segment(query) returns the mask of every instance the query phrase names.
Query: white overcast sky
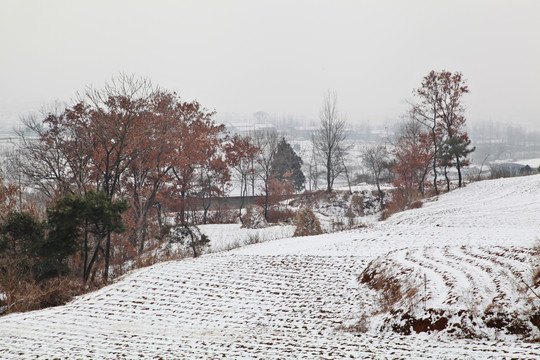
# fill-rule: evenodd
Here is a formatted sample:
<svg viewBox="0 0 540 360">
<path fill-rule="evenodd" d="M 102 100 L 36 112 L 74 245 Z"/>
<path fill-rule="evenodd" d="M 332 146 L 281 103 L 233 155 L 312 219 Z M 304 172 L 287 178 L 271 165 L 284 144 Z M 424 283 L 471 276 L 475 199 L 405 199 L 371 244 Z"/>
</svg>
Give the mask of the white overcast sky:
<svg viewBox="0 0 540 360">
<path fill-rule="evenodd" d="M 220 113 L 251 114 L 257 111 L 317 119 L 324 92 L 328 89 L 337 90 L 339 107 L 349 121 L 369 121 L 375 124 L 398 118 L 406 109 L 405 100 L 412 98 L 412 91 L 430 70 L 462 71 L 472 91 L 465 99 L 469 121 L 487 120 L 535 125 L 540 123 L 540 0 L 439 1 L 435 0 L 311 1 L 280 0 L 152 1 L 0 0 L 0 126 L 16 121 L 21 115 L 57 100 L 68 100 L 87 85 L 99 87 L 121 72 L 146 76 L 161 87 L 177 91 L 187 100 L 197 99 L 206 107 Z"/>
</svg>

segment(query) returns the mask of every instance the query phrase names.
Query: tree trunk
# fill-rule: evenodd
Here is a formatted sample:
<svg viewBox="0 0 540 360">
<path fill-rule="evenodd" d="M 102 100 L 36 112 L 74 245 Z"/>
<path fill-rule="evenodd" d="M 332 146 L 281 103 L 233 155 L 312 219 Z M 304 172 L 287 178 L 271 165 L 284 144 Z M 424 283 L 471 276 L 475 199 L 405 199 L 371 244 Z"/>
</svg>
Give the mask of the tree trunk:
<svg viewBox="0 0 540 360">
<path fill-rule="evenodd" d="M 85 219 L 84 238 L 84 244 L 83 255 L 84 259 L 83 270 L 83 279 L 86 283 L 87 278 L 88 278 L 87 274 L 88 258 L 88 220 Z"/>
<path fill-rule="evenodd" d="M 332 157 L 328 156 L 326 165 L 327 171 L 327 192 L 330 193 L 331 193 L 332 189 L 332 185 L 331 178 L 332 174 L 331 173 L 332 169 L 331 158 Z"/>
<path fill-rule="evenodd" d="M 447 184 L 447 190 L 449 193 L 450 189 L 450 181 L 448 176 L 447 167 L 446 165 L 444 168 L 444 174 Z"/>
<path fill-rule="evenodd" d="M 95 249 L 93 254 L 92 258 L 89 263 L 87 269 L 85 269 L 84 276 L 84 282 L 87 282 L 90 274 L 95 262 L 96 262 L 99 252 L 99 251 L 103 252 L 103 248 L 98 244 Z"/>
<path fill-rule="evenodd" d="M 462 181 L 461 164 L 459 158 L 459 156 L 456 156 L 456 166 L 458 173 L 458 187 L 462 187 Z"/>
<path fill-rule="evenodd" d="M 241 182 L 241 201 L 239 209 L 239 217 L 242 224 L 243 226 L 242 214 L 242 210 L 245 202 L 245 198 L 247 194 L 248 187 L 247 182 L 247 177 L 244 177 L 242 181 Z"/>
<path fill-rule="evenodd" d="M 207 224 L 207 216 L 209 209 L 211 206 L 212 202 L 210 197 L 209 196 L 207 204 L 204 205 L 203 214 L 203 224 Z"/>
<path fill-rule="evenodd" d="M 382 191 L 381 191 L 379 178 L 376 175 L 376 184 L 378 191 L 378 196 L 381 203 L 382 203 L 383 198 L 382 195 Z M 352 195 L 352 192 L 351 193 Z"/>
<path fill-rule="evenodd" d="M 109 273 L 110 253 L 111 245 L 111 234 L 110 230 L 107 234 L 106 246 L 105 253 L 105 267 L 103 277 L 103 281 L 107 284 Z"/>
<path fill-rule="evenodd" d="M 142 253 L 144 249 L 145 242 L 147 230 L 147 221 L 146 210 L 145 213 L 142 218 L 140 233 L 140 247 L 139 252 Z"/>
<path fill-rule="evenodd" d="M 266 220 L 267 222 L 268 220 L 268 203 L 269 195 L 268 182 L 268 178 L 265 182 L 265 201 L 264 212 L 264 216 Z"/>
<path fill-rule="evenodd" d="M 161 202 L 157 202 L 157 215 L 159 230 L 161 232 L 163 224 L 162 223 L 162 206 Z"/>
<path fill-rule="evenodd" d="M 439 195 L 439 190 L 437 184 L 437 157 L 436 155 L 438 150 L 437 143 L 435 128 L 433 128 L 432 131 L 432 137 L 434 144 L 433 164 L 432 168 L 433 170 L 434 178 L 433 185 L 434 183 L 434 188 L 436 195 Z"/>
<path fill-rule="evenodd" d="M 181 224 L 179 225 L 185 225 L 185 212 L 186 204 L 185 191 L 181 191 L 181 201 L 180 218 Z"/>
<path fill-rule="evenodd" d="M 340 156 L 342 161 L 342 165 L 343 165 L 345 173 L 348 186 L 350 194 L 352 195 L 353 192 L 352 191 L 350 180 L 347 167 L 346 166 L 344 162 L 344 160 L 342 156 Z M 380 193 L 380 187 L 379 189 L 379 195 Z"/>
</svg>

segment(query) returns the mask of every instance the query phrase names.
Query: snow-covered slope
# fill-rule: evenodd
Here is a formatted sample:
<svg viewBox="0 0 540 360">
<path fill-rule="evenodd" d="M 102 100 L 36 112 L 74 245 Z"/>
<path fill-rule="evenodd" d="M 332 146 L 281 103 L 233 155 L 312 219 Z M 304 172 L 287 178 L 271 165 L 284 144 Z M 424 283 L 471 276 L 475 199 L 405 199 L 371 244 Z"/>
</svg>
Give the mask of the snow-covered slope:
<svg viewBox="0 0 540 360">
<path fill-rule="evenodd" d="M 320 236 L 277 240 L 245 247 L 228 252 L 206 255 L 200 258 L 160 264 L 134 272 L 110 286 L 78 298 L 65 306 L 34 312 L 8 315 L 0 319 L 0 359 L 92 358 L 97 359 L 137 358 L 190 359 L 259 359 L 428 358 L 435 359 L 540 358 L 540 344 L 520 341 L 513 337 L 498 337 L 478 339 L 456 339 L 438 332 L 404 335 L 372 329 L 366 333 L 345 332 L 345 327 L 376 306 L 374 292 L 355 280 L 371 261 L 385 259 L 400 267 L 427 274 L 429 306 L 435 307 L 455 298 L 454 305 L 464 303 L 464 298 L 483 307 L 500 293 L 501 304 L 520 307 L 521 297 L 509 290 L 516 272 L 525 277 L 532 246 L 540 229 L 540 175 L 475 183 L 425 204 L 423 208 L 397 214 L 385 221 L 360 230 Z"/>
</svg>

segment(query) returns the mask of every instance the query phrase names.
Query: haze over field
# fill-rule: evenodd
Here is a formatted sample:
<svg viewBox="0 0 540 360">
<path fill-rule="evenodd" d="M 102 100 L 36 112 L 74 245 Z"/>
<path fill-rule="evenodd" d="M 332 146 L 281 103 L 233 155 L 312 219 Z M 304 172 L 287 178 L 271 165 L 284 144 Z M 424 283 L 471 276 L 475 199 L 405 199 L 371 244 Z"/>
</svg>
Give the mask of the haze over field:
<svg viewBox="0 0 540 360">
<path fill-rule="evenodd" d="M 324 91 L 328 88 L 337 90 L 341 110 L 351 122 L 367 121 L 381 123 L 397 119 L 407 108 L 405 101 L 430 70 L 462 71 L 472 90 L 465 100 L 469 121 L 488 120 L 534 126 L 540 119 L 540 45 L 539 2 L 534 0 L 504 1 L 283 1 L 95 1 L 91 2 L 3 0 L 0 6 L 0 128 L 9 129 L 23 115 L 57 99 L 65 101 L 87 85 L 101 86 L 121 71 L 147 76 L 163 87 L 177 91 L 188 100 L 197 99 L 205 106 L 223 115 L 231 112 L 231 119 L 251 116 L 255 111 L 265 111 L 276 116 L 291 115 L 306 120 L 317 119 Z"/>
</svg>

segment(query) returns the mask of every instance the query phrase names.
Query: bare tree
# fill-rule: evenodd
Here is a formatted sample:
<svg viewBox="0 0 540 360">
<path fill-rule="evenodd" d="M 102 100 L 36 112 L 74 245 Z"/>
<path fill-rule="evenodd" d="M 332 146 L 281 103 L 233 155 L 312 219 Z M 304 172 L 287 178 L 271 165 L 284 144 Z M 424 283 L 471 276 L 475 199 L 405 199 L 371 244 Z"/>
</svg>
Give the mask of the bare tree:
<svg viewBox="0 0 540 360">
<path fill-rule="evenodd" d="M 373 176 L 376 183 L 380 200 L 382 201 L 382 194 L 380 184 L 383 172 L 388 168 L 388 164 L 390 156 L 388 149 L 385 145 L 377 145 L 375 146 L 365 146 L 362 151 L 362 164 L 370 171 Z"/>
<path fill-rule="evenodd" d="M 320 112 L 320 128 L 312 135 L 312 142 L 315 149 L 320 157 L 324 162 L 326 171 L 327 189 L 327 193 L 332 191 L 334 181 L 343 170 L 343 157 L 347 149 L 346 142 L 345 121 L 339 114 L 337 108 L 337 93 L 328 91 L 325 95 L 322 108 Z"/>
<path fill-rule="evenodd" d="M 437 168 L 441 166 L 445 167 L 445 176 L 447 180 L 447 187 L 450 187 L 446 171 L 448 166 L 455 166 L 458 172 L 460 188 L 462 184 L 461 168 L 468 165 L 467 157 L 475 148 L 468 148 L 471 142 L 464 128 L 466 120 L 464 114 L 465 108 L 462 102 L 462 97 L 470 91 L 465 80 L 460 72 L 453 73 L 443 70 L 439 72 L 432 71 L 424 77 L 420 88 L 414 90 L 414 94 L 418 100 L 412 107 L 412 117 L 426 128 L 430 136 L 433 149 L 432 165 L 433 183 L 436 194 L 439 194 L 437 179 Z"/>
<path fill-rule="evenodd" d="M 345 175 L 347 181 L 348 189 L 349 187 L 349 192 L 352 196 L 352 191 L 350 178 L 348 169 L 345 161 L 349 152 L 349 151 L 352 147 L 352 145 L 349 145 L 344 148 L 339 147 L 338 150 L 338 158 L 341 162 L 341 168 Z"/>
<path fill-rule="evenodd" d="M 316 157 L 315 149 L 313 147 L 311 154 L 309 165 L 309 174 L 310 186 L 309 184 L 310 191 L 314 191 L 318 189 L 318 178 L 319 174 Z"/>
<path fill-rule="evenodd" d="M 254 135 L 254 141 L 255 145 L 259 150 L 258 156 L 256 160 L 260 170 L 258 173 L 260 178 L 263 182 L 263 189 L 265 198 L 264 209 L 264 215 L 266 220 L 268 220 L 268 207 L 270 191 L 269 184 L 273 174 L 272 164 L 278 145 L 278 137 L 276 132 L 260 132 Z"/>
<path fill-rule="evenodd" d="M 267 113 L 263 111 L 258 111 L 253 114 L 253 115 L 260 125 L 267 122 L 269 117 L 268 113 Z"/>
<path fill-rule="evenodd" d="M 32 115 L 22 119 L 23 128 L 15 131 L 20 140 L 17 144 L 17 156 L 10 159 L 10 165 L 22 179 L 24 184 L 40 191 L 48 202 L 58 197 L 72 193 L 85 194 L 90 175 L 87 167 L 91 160 L 91 145 L 87 140 L 76 136 L 75 129 L 55 125 L 64 124 L 67 120 L 65 109 L 65 104 L 56 103 L 42 108 L 39 115 Z"/>
<path fill-rule="evenodd" d="M 254 168 L 254 162 L 258 155 L 259 149 L 252 143 L 252 139 L 249 136 L 243 137 L 239 135 L 235 135 L 230 139 L 230 143 L 225 146 L 227 161 L 237 175 L 240 182 L 240 193 L 241 201 L 239 209 L 239 216 L 242 221 L 242 208 L 244 207 L 245 199 L 248 195 L 248 181 L 250 176 L 254 176 L 256 172 Z"/>
</svg>

